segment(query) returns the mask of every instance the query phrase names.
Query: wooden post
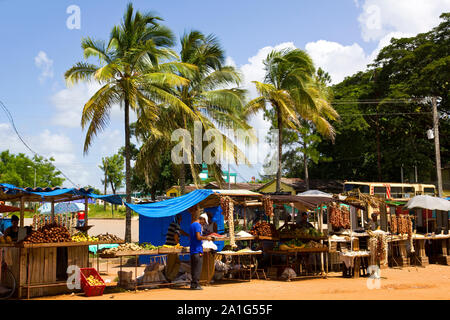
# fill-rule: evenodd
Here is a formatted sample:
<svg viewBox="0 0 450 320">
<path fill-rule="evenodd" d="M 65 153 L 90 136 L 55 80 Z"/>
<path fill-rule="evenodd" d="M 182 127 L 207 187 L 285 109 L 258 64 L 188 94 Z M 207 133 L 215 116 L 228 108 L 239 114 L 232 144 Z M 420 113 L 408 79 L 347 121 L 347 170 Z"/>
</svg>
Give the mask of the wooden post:
<svg viewBox="0 0 450 320">
<path fill-rule="evenodd" d="M 88 226 L 88 197 L 85 197 L 85 226 Z"/>
<path fill-rule="evenodd" d="M 54 222 L 55 208 L 54 200 L 52 200 L 51 203 L 51 223 L 53 223 Z"/>
<path fill-rule="evenodd" d="M 23 195 L 20 199 L 20 227 L 24 227 L 24 198 Z"/>
<path fill-rule="evenodd" d="M 241 208 L 244 210 L 243 218 L 244 220 L 243 224 L 245 232 L 247 229 L 247 223 L 246 219 L 247 209 L 246 203 L 245 206 Z"/>
</svg>

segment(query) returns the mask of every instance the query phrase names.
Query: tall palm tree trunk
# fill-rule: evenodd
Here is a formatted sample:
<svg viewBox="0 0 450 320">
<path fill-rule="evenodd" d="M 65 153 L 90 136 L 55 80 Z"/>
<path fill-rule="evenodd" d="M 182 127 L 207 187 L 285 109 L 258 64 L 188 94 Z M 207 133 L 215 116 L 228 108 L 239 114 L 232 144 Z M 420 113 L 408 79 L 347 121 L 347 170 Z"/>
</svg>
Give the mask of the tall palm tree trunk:
<svg viewBox="0 0 450 320">
<path fill-rule="evenodd" d="M 180 195 L 184 195 L 185 193 L 185 165 L 183 162 L 180 166 Z"/>
<path fill-rule="evenodd" d="M 306 151 L 306 142 L 303 142 L 304 152 L 304 162 L 305 178 L 306 190 L 309 190 L 309 176 L 308 167 Z"/>
<path fill-rule="evenodd" d="M 126 202 L 131 204 L 131 175 L 130 152 L 130 138 L 129 115 L 129 102 L 126 97 L 124 105 L 125 109 L 125 164 L 126 174 L 125 172 L 126 178 Z M 131 209 L 126 206 L 126 215 L 125 238 L 125 242 L 131 242 Z"/>
<path fill-rule="evenodd" d="M 277 112 L 278 134 L 278 154 L 277 165 L 276 186 L 276 192 L 280 192 L 281 190 L 281 181 L 282 175 L 281 177 L 282 167 L 282 128 L 283 130 L 282 123 L 282 116 L 280 108 L 277 108 Z"/>
</svg>

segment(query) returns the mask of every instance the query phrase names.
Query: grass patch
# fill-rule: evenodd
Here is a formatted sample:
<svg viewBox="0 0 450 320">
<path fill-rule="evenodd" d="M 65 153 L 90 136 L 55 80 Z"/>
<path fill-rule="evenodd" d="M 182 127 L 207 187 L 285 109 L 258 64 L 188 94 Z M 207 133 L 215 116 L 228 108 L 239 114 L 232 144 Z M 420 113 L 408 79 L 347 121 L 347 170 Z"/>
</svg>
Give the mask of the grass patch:
<svg viewBox="0 0 450 320">
<path fill-rule="evenodd" d="M 88 218 L 123 218 L 123 220 L 126 216 L 126 207 L 124 206 L 117 206 L 117 210 L 115 207 L 113 213 L 112 210 L 111 205 L 107 205 L 105 211 L 104 205 L 93 204 L 89 204 Z M 26 210 L 24 214 L 25 218 L 32 218 L 35 213 L 36 212 L 28 212 Z M 132 216 L 138 216 L 138 214 L 133 211 L 131 213 Z M 14 214 L 19 215 L 19 212 Z"/>
</svg>

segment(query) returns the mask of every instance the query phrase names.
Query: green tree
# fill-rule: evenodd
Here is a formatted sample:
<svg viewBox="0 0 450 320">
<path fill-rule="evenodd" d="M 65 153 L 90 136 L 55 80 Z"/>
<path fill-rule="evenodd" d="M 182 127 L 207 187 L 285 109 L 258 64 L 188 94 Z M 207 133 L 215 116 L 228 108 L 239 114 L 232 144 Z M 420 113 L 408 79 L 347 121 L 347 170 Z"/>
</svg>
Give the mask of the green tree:
<svg viewBox="0 0 450 320">
<path fill-rule="evenodd" d="M 268 110 L 267 105 L 271 106 L 275 115 L 272 126 L 278 129 L 278 148 L 276 186 L 277 191 L 281 191 L 283 134 L 285 126 L 298 131 L 301 126 L 299 118 L 310 121 L 314 124 L 318 132 L 327 137 L 334 137 L 334 130 L 327 119 L 335 120 L 339 116 L 328 101 L 319 83 L 314 79 L 315 71 L 313 62 L 306 52 L 298 49 L 286 49 L 278 51 L 271 51 L 264 62 L 266 72 L 264 82 L 253 81 L 260 96 L 248 103 L 247 114 L 253 114 L 261 110 Z"/>
<path fill-rule="evenodd" d="M 152 119 L 157 119 L 161 103 L 170 104 L 173 109 L 183 110 L 189 114 L 190 109 L 175 96 L 168 91 L 169 87 L 186 84 L 188 80 L 176 75 L 174 71 L 190 67 L 168 60 L 177 56 L 169 47 L 173 44 L 173 35 L 170 30 L 159 23 L 162 19 L 151 13 L 142 14 L 138 11 L 134 12 L 132 4 L 128 4 L 122 23 L 112 29 L 108 43 L 87 38 L 82 39 L 82 46 L 85 60 L 94 57 L 100 62 L 99 66 L 84 62 L 78 62 L 65 73 L 66 80 L 69 84 L 81 81 L 95 81 L 103 85 L 89 100 L 84 106 L 81 123 L 83 129 L 87 128 L 83 152 L 87 153 L 94 137 L 108 125 L 111 109 L 114 104 L 120 103 L 124 110 L 125 144 L 126 198 L 127 203 L 131 201 L 130 124 L 129 126 L 130 109 L 137 113 L 139 117 L 143 115 Z M 131 242 L 131 211 L 127 207 L 125 237 L 126 242 Z"/>
<path fill-rule="evenodd" d="M 137 164 L 147 176 L 151 176 L 149 171 L 158 166 L 158 155 L 163 155 L 174 145 L 170 140 L 172 131 L 181 127 L 193 133 L 194 127 L 194 121 L 200 121 L 203 131 L 210 129 L 220 128 L 242 129 L 246 130 L 250 128 L 244 118 L 243 112 L 245 91 L 234 86 L 239 86 L 241 79 L 239 74 L 234 67 L 225 65 L 225 54 L 216 37 L 212 35 L 205 35 L 198 31 L 192 31 L 183 35 L 180 42 L 181 47 L 180 58 L 181 63 L 196 66 L 195 71 L 189 70 L 180 70 L 179 75 L 190 81 L 173 89 L 173 94 L 186 104 L 196 117 L 189 118 L 185 113 L 174 110 L 169 106 L 161 112 L 159 121 L 154 125 L 162 129 L 158 132 L 146 130 L 148 121 L 144 118 L 138 119 L 138 125 L 142 128 L 141 135 L 143 143 Z M 226 150 L 237 163 L 238 159 L 246 160 L 243 154 L 226 135 L 221 134 L 227 145 L 232 146 L 232 150 Z M 208 169 L 219 184 L 224 185 L 221 167 L 218 163 L 208 164 Z M 195 184 L 199 185 L 199 174 L 200 164 L 196 164 L 194 157 L 190 157 L 190 173 Z M 179 171 L 181 192 L 183 195 L 186 182 L 185 164 L 180 164 Z M 195 148 L 191 140 L 193 153 Z M 208 144 L 204 142 L 203 148 Z"/>
<path fill-rule="evenodd" d="M 51 158 L 47 160 L 39 156 L 35 156 L 31 159 L 23 153 L 21 153 L 14 155 L 7 150 L 0 153 L 0 180 L 3 183 L 9 183 L 21 187 L 33 187 L 36 179 L 36 187 L 54 187 L 61 186 L 65 179 L 61 177 L 61 172 L 55 168 L 55 166 L 51 163 L 55 160 Z"/>
</svg>

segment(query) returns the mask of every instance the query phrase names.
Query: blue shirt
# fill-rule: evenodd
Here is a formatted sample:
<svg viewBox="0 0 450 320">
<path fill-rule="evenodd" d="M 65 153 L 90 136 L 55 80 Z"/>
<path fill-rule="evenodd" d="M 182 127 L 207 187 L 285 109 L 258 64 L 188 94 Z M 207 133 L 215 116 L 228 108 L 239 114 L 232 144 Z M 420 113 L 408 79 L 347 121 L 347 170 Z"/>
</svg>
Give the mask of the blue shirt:
<svg viewBox="0 0 450 320">
<path fill-rule="evenodd" d="M 202 232 L 202 228 L 200 223 L 196 222 L 195 222 L 190 225 L 190 254 L 204 253 L 203 252 L 202 241 L 197 239 L 196 233 L 199 232 L 201 236 Z"/>
</svg>

